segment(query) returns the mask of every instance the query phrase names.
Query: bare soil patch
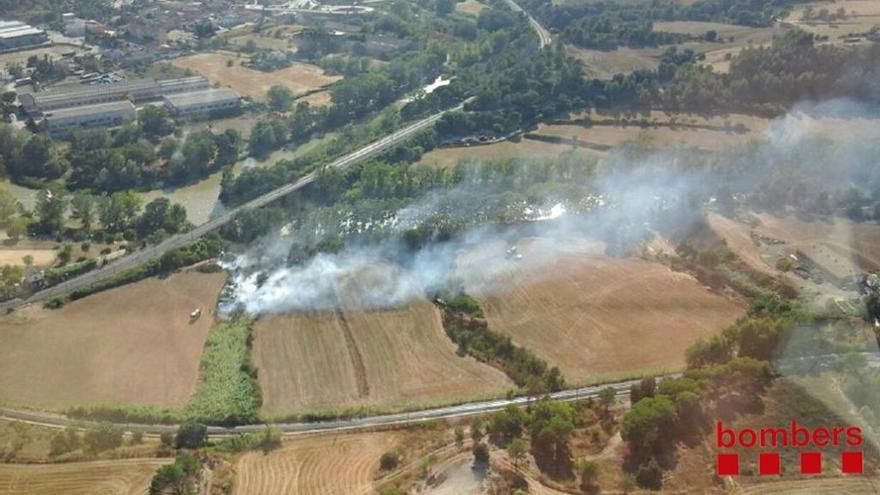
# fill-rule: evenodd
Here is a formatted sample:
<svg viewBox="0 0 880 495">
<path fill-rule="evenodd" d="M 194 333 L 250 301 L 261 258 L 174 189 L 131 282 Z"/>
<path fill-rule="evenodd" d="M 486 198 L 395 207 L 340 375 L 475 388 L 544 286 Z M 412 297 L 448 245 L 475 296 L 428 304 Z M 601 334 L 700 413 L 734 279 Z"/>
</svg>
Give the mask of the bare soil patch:
<svg viewBox="0 0 880 495">
<path fill-rule="evenodd" d="M 0 464 L 0 495 L 54 495 L 58 494 L 73 495 L 139 495 L 146 493 L 153 475 L 159 467 L 170 462 L 170 459 L 133 459 L 129 460 L 85 462 L 47 465 L 22 465 Z"/>
<path fill-rule="evenodd" d="M 483 246 L 479 253 L 469 253 L 461 258 L 459 267 L 467 289 L 481 301 L 491 329 L 510 335 L 515 343 L 531 350 L 551 364 L 558 366 L 569 381 L 580 383 L 650 371 L 678 369 L 684 366 L 684 349 L 698 339 L 715 334 L 731 323 L 744 312 L 743 305 L 710 292 L 689 275 L 675 272 L 663 265 L 632 258 L 622 259 L 604 256 L 602 244 L 574 238 L 566 241 L 528 238 L 517 244 L 524 258 L 507 269 L 501 268 L 487 278 L 473 267 L 492 265 L 503 259 L 507 245 L 501 242 Z"/>
<path fill-rule="evenodd" d="M 241 457 L 236 466 L 234 495 L 274 495 L 284 493 L 292 493 L 304 495 L 347 494 L 353 495 L 373 493 L 372 481 L 379 469 L 379 458 L 398 444 L 399 436 L 394 433 L 370 433 L 351 435 L 321 436 L 301 438 L 288 442 L 280 449 L 266 455 L 256 452 L 248 453 Z"/>
<path fill-rule="evenodd" d="M 243 59 L 234 54 L 219 52 L 192 55 L 176 59 L 172 63 L 177 67 L 193 70 L 201 74 L 215 84 L 229 87 L 242 95 L 264 100 L 268 90 L 275 85 L 287 86 L 295 95 L 302 95 L 310 91 L 328 86 L 342 77 L 325 75 L 321 68 L 310 64 L 298 63 L 290 67 L 272 72 L 257 71 L 240 65 Z M 233 66 L 226 66 L 229 60 L 233 61 Z"/>
<path fill-rule="evenodd" d="M 344 323 L 334 312 L 275 316 L 262 319 L 255 326 L 254 356 L 264 400 L 263 411 L 270 414 L 280 414 L 311 409 L 363 406 L 398 406 L 417 403 L 447 402 L 503 391 L 511 387 L 511 383 L 501 371 L 479 363 L 474 358 L 457 356 L 455 347 L 443 330 L 438 311 L 428 302 L 415 303 L 404 308 L 365 311 L 345 309 L 356 306 L 356 302 L 343 300 Z M 347 346 L 345 331 L 350 331 L 351 341 Z M 366 383 L 360 385 L 361 373 L 365 374 Z M 358 358 L 354 360 L 351 347 L 355 348 Z"/>
<path fill-rule="evenodd" d="M 75 301 L 55 311 L 34 306 L 0 318 L 0 401 L 7 404 L 58 409 L 78 404 L 108 403 L 113 404 L 145 404 L 159 406 L 183 406 L 189 398 L 197 383 L 199 360 L 206 336 L 213 323 L 213 309 L 226 275 L 222 273 L 206 274 L 192 271 L 173 275 L 165 279 L 150 279 Z M 205 314 L 191 325 L 189 315 L 197 307 Z"/>
</svg>

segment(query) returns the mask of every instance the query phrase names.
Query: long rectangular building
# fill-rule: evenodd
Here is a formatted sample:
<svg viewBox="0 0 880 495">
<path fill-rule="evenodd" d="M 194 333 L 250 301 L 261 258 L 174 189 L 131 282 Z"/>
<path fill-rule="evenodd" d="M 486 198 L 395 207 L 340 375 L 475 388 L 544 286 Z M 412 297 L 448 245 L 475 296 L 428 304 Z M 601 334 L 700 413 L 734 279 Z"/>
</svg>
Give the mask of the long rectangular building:
<svg viewBox="0 0 880 495">
<path fill-rule="evenodd" d="M 119 125 L 129 120 L 136 118 L 136 109 L 129 100 L 106 103 L 54 110 L 45 115 L 44 124 L 48 132 L 54 136 L 64 136 L 79 128 L 98 127 L 106 127 Z"/>
<path fill-rule="evenodd" d="M 25 111 L 32 116 L 59 109 L 127 100 L 136 103 L 157 100 L 167 95 L 210 89 L 210 84 L 208 80 L 200 76 L 158 81 L 149 80 L 122 81 L 117 83 L 87 86 L 20 95 L 19 98 Z"/>
<path fill-rule="evenodd" d="M 240 96 L 235 92 L 226 88 L 219 88 L 194 92 L 182 93 L 163 96 L 165 106 L 172 115 L 179 116 L 184 116 L 198 114 L 206 114 L 223 111 L 237 109 L 240 103 Z"/>
<path fill-rule="evenodd" d="M 48 40 L 47 34 L 41 29 L 35 28 L 20 21 L 0 21 L 0 50 L 6 50 L 42 44 Z"/>
</svg>

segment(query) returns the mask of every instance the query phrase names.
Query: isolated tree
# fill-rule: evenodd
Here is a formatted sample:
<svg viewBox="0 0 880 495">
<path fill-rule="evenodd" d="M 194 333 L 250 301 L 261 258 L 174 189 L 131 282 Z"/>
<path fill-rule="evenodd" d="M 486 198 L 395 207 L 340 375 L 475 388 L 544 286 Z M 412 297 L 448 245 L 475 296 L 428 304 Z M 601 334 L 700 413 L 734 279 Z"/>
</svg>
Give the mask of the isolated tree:
<svg viewBox="0 0 880 495">
<path fill-rule="evenodd" d="M 581 488 L 584 493 L 597 493 L 599 488 L 597 481 L 599 472 L 599 464 L 594 461 L 583 460 L 579 465 L 579 470 L 581 478 Z"/>
<path fill-rule="evenodd" d="M 290 89 L 284 86 L 278 85 L 274 85 L 267 91 L 267 98 L 270 109 L 280 112 L 288 111 L 293 106 L 294 96 Z"/>
<path fill-rule="evenodd" d="M 84 441 L 90 452 L 100 452 L 116 448 L 122 445 L 123 437 L 123 431 L 109 422 L 105 422 L 87 430 L 84 436 Z"/>
<path fill-rule="evenodd" d="M 175 437 L 175 444 L 176 448 L 184 448 L 197 449 L 207 444 L 208 437 L 206 425 L 193 421 L 187 421 L 179 427 Z"/>
<path fill-rule="evenodd" d="M 175 435 L 173 433 L 165 431 L 160 434 L 160 441 L 163 446 L 168 448 L 173 447 Z"/>
<path fill-rule="evenodd" d="M 399 457 L 397 453 L 393 451 L 390 451 L 383 454 L 380 458 L 380 468 L 383 470 L 391 470 L 397 467 L 399 463 Z"/>
<path fill-rule="evenodd" d="M 87 193 L 81 192 L 77 192 L 71 200 L 71 216 L 76 219 L 79 219 L 84 230 L 90 231 L 95 217 L 95 198 Z"/>
<path fill-rule="evenodd" d="M 486 444 L 482 443 L 476 443 L 472 450 L 475 465 L 482 466 L 486 466 L 489 462 L 490 457 L 488 448 Z"/>
<path fill-rule="evenodd" d="M 455 9 L 456 0 L 436 0 L 435 6 L 435 10 L 437 14 L 441 16 L 445 16 L 452 13 Z"/>
<path fill-rule="evenodd" d="M 507 453 L 513 461 L 515 470 L 518 472 L 519 464 L 525 457 L 528 447 L 525 441 L 521 438 L 516 438 L 511 441 L 507 447 Z"/>
<path fill-rule="evenodd" d="M 474 442 L 479 442 L 483 438 L 484 432 L 483 433 L 484 423 L 481 418 L 475 418 L 471 424 L 470 430 L 471 436 Z"/>
<path fill-rule="evenodd" d="M 614 402 L 616 397 L 616 391 L 610 387 L 606 387 L 600 391 L 599 396 L 599 403 L 603 410 L 603 414 L 607 416 L 609 409 Z"/>
<path fill-rule="evenodd" d="M 36 213 L 39 220 L 39 230 L 44 233 L 52 235 L 59 233 L 63 227 L 66 204 L 63 191 L 60 187 L 54 186 L 41 191 L 37 196 Z"/>
<path fill-rule="evenodd" d="M 464 431 L 462 427 L 457 425 L 454 429 L 454 436 L 456 445 L 460 446 L 463 445 L 464 439 Z"/>
<path fill-rule="evenodd" d="M 12 220 L 7 224 L 6 229 L 6 233 L 12 240 L 16 241 L 27 233 L 28 220 L 22 217 L 17 217 Z"/>
<path fill-rule="evenodd" d="M 186 453 L 182 453 L 177 456 L 174 463 L 160 467 L 153 478 L 150 485 L 148 494 L 152 495 L 185 495 L 193 493 L 199 478 L 202 466 L 198 459 L 194 456 Z"/>
<path fill-rule="evenodd" d="M 0 227 L 6 227 L 13 218 L 14 218 L 18 211 L 18 203 L 10 192 L 5 189 L 0 189 Z"/>
</svg>

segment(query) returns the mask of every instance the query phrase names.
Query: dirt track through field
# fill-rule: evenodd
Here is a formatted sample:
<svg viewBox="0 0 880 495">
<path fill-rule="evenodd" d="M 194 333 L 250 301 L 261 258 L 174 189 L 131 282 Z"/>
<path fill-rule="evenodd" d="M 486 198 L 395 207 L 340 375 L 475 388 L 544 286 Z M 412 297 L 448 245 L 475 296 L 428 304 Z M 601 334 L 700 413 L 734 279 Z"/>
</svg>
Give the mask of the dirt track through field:
<svg viewBox="0 0 880 495">
<path fill-rule="evenodd" d="M 352 334 L 352 330 L 340 305 L 336 306 L 335 313 L 342 329 L 346 345 L 352 364 L 355 374 L 359 397 L 363 398 L 369 395 L 369 385 L 364 361 Z"/>
</svg>

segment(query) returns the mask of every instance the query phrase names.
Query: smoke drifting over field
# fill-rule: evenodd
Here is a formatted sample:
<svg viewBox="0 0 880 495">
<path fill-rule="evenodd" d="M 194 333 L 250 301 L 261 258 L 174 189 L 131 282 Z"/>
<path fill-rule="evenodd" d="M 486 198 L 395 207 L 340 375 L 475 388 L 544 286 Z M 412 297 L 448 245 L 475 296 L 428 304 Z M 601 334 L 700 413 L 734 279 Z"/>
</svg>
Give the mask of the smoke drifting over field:
<svg viewBox="0 0 880 495">
<path fill-rule="evenodd" d="M 540 270 L 561 251 L 573 245 L 571 239 L 587 237 L 604 241 L 610 254 L 623 254 L 656 231 L 667 233 L 684 230 L 706 204 L 713 203 L 722 183 L 731 185 L 738 191 L 758 189 L 777 172 L 772 166 L 776 157 L 793 155 L 819 131 L 843 140 L 851 140 L 859 133 L 876 133 L 876 121 L 855 119 L 844 126 L 818 118 L 826 115 L 851 117 L 859 109 L 846 102 L 832 102 L 799 109 L 773 123 L 765 135 L 769 143 L 757 156 L 768 162 L 763 167 L 740 163 L 736 154 L 702 159 L 672 148 L 630 158 L 626 151 L 612 154 L 600 167 L 590 186 L 591 193 L 575 200 L 550 193 L 518 204 L 520 221 L 514 226 L 490 226 L 478 224 L 447 242 L 433 242 L 417 250 L 408 249 L 402 237 L 407 229 L 429 220 L 438 209 L 454 210 L 455 196 L 473 198 L 500 193 L 494 189 L 464 188 L 433 193 L 381 220 L 386 234 L 380 242 L 350 242 L 338 253 L 320 253 L 305 262 L 287 266 L 286 252 L 303 235 L 294 225 L 286 235 L 278 235 L 234 261 L 234 302 L 251 314 L 259 314 L 332 309 L 342 296 L 367 309 L 399 306 L 441 291 L 461 288 L 463 278 L 485 291 L 493 291 L 493 281 L 506 273 Z M 523 234 L 548 240 L 541 255 L 518 261 L 512 255 L 484 258 L 478 266 L 461 266 L 461 253 L 476 252 L 498 241 L 512 247 Z M 846 168 L 860 168 L 872 164 L 863 151 L 836 144 L 826 157 L 846 160 Z M 831 161 L 802 166 L 818 176 L 839 177 L 842 163 Z M 733 177 L 729 169 L 752 167 L 754 174 Z M 469 210 L 451 213 L 473 220 L 475 213 Z"/>
</svg>

